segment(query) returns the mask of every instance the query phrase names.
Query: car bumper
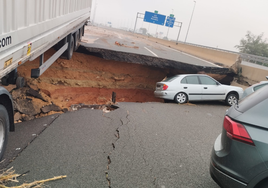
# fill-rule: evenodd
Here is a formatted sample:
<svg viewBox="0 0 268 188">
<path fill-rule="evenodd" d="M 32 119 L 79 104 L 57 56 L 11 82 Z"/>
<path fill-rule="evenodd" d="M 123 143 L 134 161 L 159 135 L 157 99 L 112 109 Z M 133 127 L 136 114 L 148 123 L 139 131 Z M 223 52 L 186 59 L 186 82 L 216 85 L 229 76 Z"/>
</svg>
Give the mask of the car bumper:
<svg viewBox="0 0 268 188">
<path fill-rule="evenodd" d="M 226 174 L 217 168 L 213 160 L 211 160 L 210 165 L 210 174 L 213 180 L 222 188 L 246 188 L 247 186 L 248 185 Z"/>
<path fill-rule="evenodd" d="M 174 96 L 169 93 L 170 92 L 164 91 L 154 91 L 154 96 L 158 98 L 160 98 L 172 100 L 174 99 Z"/>
<path fill-rule="evenodd" d="M 243 188 L 247 187 L 247 184 L 229 175 L 221 169 L 225 168 L 218 162 L 220 161 L 224 161 L 219 158 L 225 158 L 228 154 L 229 152 L 223 149 L 223 146 L 221 141 L 222 139 L 222 134 L 220 134 L 215 141 L 214 146 L 212 150 L 211 156 L 210 167 L 210 174 L 213 180 L 219 185 L 223 188 Z M 232 171 L 231 169 L 228 170 Z"/>
</svg>

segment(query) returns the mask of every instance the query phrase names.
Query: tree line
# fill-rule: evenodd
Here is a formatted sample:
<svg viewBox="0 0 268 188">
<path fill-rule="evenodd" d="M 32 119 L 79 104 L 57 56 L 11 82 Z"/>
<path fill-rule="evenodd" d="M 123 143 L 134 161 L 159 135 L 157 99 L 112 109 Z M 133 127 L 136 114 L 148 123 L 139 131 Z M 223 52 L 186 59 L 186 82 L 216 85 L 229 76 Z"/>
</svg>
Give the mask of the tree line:
<svg viewBox="0 0 268 188">
<path fill-rule="evenodd" d="M 236 48 L 240 51 L 239 52 L 248 54 L 255 55 L 259 56 L 268 57 L 268 44 L 266 40 L 267 39 L 263 39 L 263 33 L 259 35 L 255 35 L 248 31 L 244 39 L 243 37 L 240 41 L 240 45 L 236 45 L 235 48 Z"/>
</svg>

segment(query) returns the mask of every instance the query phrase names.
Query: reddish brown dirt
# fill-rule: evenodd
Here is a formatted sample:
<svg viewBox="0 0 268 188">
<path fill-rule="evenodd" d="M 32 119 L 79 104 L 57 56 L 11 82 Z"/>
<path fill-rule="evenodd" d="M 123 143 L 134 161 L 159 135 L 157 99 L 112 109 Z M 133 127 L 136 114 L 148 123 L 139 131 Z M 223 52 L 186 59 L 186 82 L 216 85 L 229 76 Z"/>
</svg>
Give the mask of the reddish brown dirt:
<svg viewBox="0 0 268 188">
<path fill-rule="evenodd" d="M 101 58 L 80 53 L 74 53 L 71 60 L 59 59 L 42 75 L 37 79 L 31 79 L 30 76 L 31 69 L 37 68 L 39 64 L 38 59 L 31 62 L 27 62 L 19 67 L 18 70 L 19 75 L 25 77 L 29 86 L 39 88 L 44 93 L 48 95 L 55 104 L 63 108 L 69 107 L 70 105 L 79 103 L 90 104 L 103 104 L 111 102 L 112 91 L 116 92 L 116 102 L 142 102 L 163 101 L 154 97 L 153 91 L 154 91 L 156 82 L 160 81 L 166 76 L 166 71 L 156 68 L 135 64 L 124 62 L 109 61 Z M 51 48 L 45 55 L 45 59 L 51 56 L 55 51 Z"/>
</svg>

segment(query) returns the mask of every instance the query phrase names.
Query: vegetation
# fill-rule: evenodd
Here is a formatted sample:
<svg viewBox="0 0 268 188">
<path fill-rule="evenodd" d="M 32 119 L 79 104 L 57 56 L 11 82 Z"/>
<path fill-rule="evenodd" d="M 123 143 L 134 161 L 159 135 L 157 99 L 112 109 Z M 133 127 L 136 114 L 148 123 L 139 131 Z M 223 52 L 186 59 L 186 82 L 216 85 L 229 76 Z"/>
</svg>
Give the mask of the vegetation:
<svg viewBox="0 0 268 188">
<path fill-rule="evenodd" d="M 14 186 L 10 187 L 5 185 L 11 182 L 18 182 L 17 178 L 18 178 L 25 175 L 25 174 L 29 172 L 27 172 L 23 174 L 16 174 L 12 167 L 9 169 L 5 170 L 5 169 L 0 171 L 0 188 L 41 188 L 48 187 L 43 184 L 50 181 L 53 181 L 63 179 L 67 177 L 68 176 L 59 176 L 52 178 L 44 180 L 35 181 L 31 183 L 23 183 L 22 185 Z"/>
<path fill-rule="evenodd" d="M 234 47 L 238 48 L 241 53 L 245 53 L 253 55 L 261 56 L 266 57 L 268 57 L 268 44 L 266 41 L 266 39 L 263 39 L 263 33 L 257 36 L 253 34 L 252 34 L 249 30 L 244 38 L 240 40 L 240 45 L 237 45 Z"/>
</svg>

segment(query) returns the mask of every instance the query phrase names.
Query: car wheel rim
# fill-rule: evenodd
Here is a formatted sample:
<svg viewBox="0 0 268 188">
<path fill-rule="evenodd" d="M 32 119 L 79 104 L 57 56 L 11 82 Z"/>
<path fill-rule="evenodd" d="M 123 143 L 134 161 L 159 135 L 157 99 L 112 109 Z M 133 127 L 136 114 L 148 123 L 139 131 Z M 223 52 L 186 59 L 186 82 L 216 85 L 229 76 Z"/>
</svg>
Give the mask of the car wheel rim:
<svg viewBox="0 0 268 188">
<path fill-rule="evenodd" d="M 186 95 L 181 93 L 182 94 L 178 94 L 177 97 L 177 101 L 180 103 L 184 103 L 186 100 Z"/>
<path fill-rule="evenodd" d="M 237 98 L 234 96 L 230 96 L 228 100 L 228 102 L 230 105 L 237 104 Z"/>
<path fill-rule="evenodd" d="M 2 121 L 0 121 L 0 154 L 2 152 L 4 141 L 5 136 L 4 135 L 4 125 Z"/>
</svg>

